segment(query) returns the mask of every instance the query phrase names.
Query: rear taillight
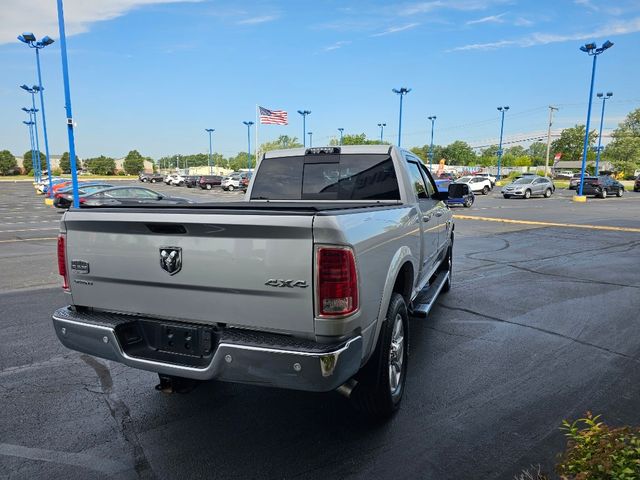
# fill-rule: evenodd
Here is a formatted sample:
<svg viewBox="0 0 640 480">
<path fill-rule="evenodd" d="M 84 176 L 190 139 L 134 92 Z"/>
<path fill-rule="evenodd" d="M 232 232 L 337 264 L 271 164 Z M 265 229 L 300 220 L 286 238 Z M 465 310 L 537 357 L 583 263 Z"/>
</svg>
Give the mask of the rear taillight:
<svg viewBox="0 0 640 480">
<path fill-rule="evenodd" d="M 358 310 L 358 281 L 354 253 L 349 247 L 316 247 L 316 269 L 317 300 L 316 313 L 320 316 L 340 317 L 349 315 Z"/>
<path fill-rule="evenodd" d="M 68 273 L 66 267 L 66 234 L 59 234 L 58 239 L 57 247 L 58 267 L 59 273 L 63 278 L 63 289 L 67 291 L 69 290 Z"/>
</svg>

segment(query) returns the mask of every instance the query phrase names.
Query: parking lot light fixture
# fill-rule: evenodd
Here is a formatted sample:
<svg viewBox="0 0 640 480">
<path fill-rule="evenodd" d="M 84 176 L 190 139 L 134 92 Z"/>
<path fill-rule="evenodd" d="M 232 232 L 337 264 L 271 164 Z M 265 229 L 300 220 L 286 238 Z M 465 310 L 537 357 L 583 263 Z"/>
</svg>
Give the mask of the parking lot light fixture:
<svg viewBox="0 0 640 480">
<path fill-rule="evenodd" d="M 251 127 L 254 123 L 253 121 L 243 121 L 243 122 L 247 127 L 248 151 L 247 149 L 248 158 L 247 162 L 248 162 L 247 166 L 248 170 L 251 170 L 251 137 L 250 133 Z"/>
<path fill-rule="evenodd" d="M 435 116 L 429 116 L 428 118 L 431 122 L 431 137 L 429 153 L 429 170 L 432 171 L 433 155 L 434 130 L 434 127 L 435 121 L 437 117 Z"/>
<path fill-rule="evenodd" d="M 343 136 L 344 128 L 338 128 L 338 130 L 340 133 L 340 138 L 339 145 L 342 146 L 343 144 Z"/>
<path fill-rule="evenodd" d="M 583 188 L 587 157 L 589 138 L 590 119 L 592 106 L 594 83 L 595 78 L 597 57 L 605 51 L 613 46 L 613 43 L 608 40 L 599 48 L 595 43 L 589 43 L 580 47 L 580 50 L 593 57 L 589 94 L 587 116 L 585 128 L 585 136 L 584 140 L 579 191 L 578 196 L 584 199 L 583 192 Z"/>
<path fill-rule="evenodd" d="M 308 132 L 309 138 L 309 145 L 310 147 L 314 146 L 312 144 L 312 138 L 313 132 Z"/>
<path fill-rule="evenodd" d="M 601 153 L 603 148 L 601 144 L 602 142 L 602 133 L 603 129 L 604 115 L 606 100 L 613 96 L 613 92 L 607 92 L 606 95 L 601 92 L 597 93 L 597 97 L 602 99 L 602 106 L 600 124 L 598 139 L 598 143 L 596 160 L 595 167 L 595 173 L 596 177 L 599 173 L 599 164 Z"/>
<path fill-rule="evenodd" d="M 380 127 L 380 141 L 382 144 L 383 140 L 383 136 L 384 128 L 386 125 L 386 123 L 378 123 L 377 126 Z"/>
<path fill-rule="evenodd" d="M 306 147 L 306 116 L 312 113 L 308 110 L 299 110 L 296 112 L 303 116 L 303 133 L 302 137 L 303 141 L 303 147 Z"/>
<path fill-rule="evenodd" d="M 16 38 L 35 50 L 38 82 L 38 86 L 31 87 L 34 91 L 39 92 L 41 116 L 45 149 L 46 162 L 49 187 L 46 194 L 51 198 L 53 194 L 50 156 L 49 149 L 48 137 L 42 81 L 39 51 L 43 48 L 54 43 L 54 40 L 48 36 L 43 37 L 39 42 L 32 32 L 26 32 Z M 75 179 L 73 183 L 74 187 L 74 199 L 75 197 L 77 178 L 75 160 L 75 154 L 70 159 L 72 170 L 72 179 Z M 62 0 L 58 0 L 59 24 L 61 27 L 61 33 L 64 33 L 64 28 L 62 17 Z M 65 47 L 63 64 L 66 63 L 66 42 Z M 75 153 L 75 147 L 70 149 L 71 153 Z M 40 165 L 39 170 L 41 175 L 42 169 Z M 41 158 L 38 154 L 38 164 Z M 20 87 L 25 88 L 26 84 Z M 74 206 L 77 206 L 75 199 Z M 73 136 L 72 129 L 70 135 Z M 67 115 L 69 119 L 71 115 Z M 36 127 L 36 135 L 37 133 L 37 125 Z"/>
<path fill-rule="evenodd" d="M 399 89 L 392 89 L 393 92 L 399 95 L 400 98 L 399 111 L 398 138 L 398 147 L 402 146 L 401 145 L 402 118 L 403 102 L 403 97 L 411 91 L 411 88 L 402 87 Z"/>
<path fill-rule="evenodd" d="M 37 115 L 38 109 L 36 109 L 35 99 L 35 95 L 39 90 L 38 86 L 34 86 L 31 88 L 24 84 L 19 87 L 31 94 L 32 100 L 32 106 L 31 111 L 33 115 L 32 121 L 34 122 L 33 128 L 35 135 L 35 155 L 36 153 L 34 176 L 36 181 L 40 182 L 42 178 L 42 167 L 40 155 L 39 144 L 39 136 L 37 126 Z M 23 108 L 23 110 L 27 110 Z"/>
<path fill-rule="evenodd" d="M 23 121 L 24 124 L 27 125 L 29 134 L 30 146 L 32 165 L 32 170 L 35 176 L 35 163 L 34 146 L 32 129 L 33 123 L 30 115 L 29 120 L 30 121 Z M 24 162 L 23 164 L 23 169 L 24 167 Z M 23 110 L 25 110 L 24 107 Z"/>
<path fill-rule="evenodd" d="M 212 133 L 216 130 L 214 129 L 205 129 L 206 132 L 208 132 L 209 138 L 209 156 L 208 160 L 209 174 L 210 176 L 212 173 Z"/>
<path fill-rule="evenodd" d="M 497 180 L 501 179 L 501 161 L 503 153 L 502 148 L 503 137 L 504 123 L 504 118 L 506 111 L 508 111 L 510 107 L 508 106 L 501 106 L 496 109 L 501 112 L 501 125 L 500 132 L 499 145 L 497 153 L 498 158 L 497 165 Z"/>
</svg>

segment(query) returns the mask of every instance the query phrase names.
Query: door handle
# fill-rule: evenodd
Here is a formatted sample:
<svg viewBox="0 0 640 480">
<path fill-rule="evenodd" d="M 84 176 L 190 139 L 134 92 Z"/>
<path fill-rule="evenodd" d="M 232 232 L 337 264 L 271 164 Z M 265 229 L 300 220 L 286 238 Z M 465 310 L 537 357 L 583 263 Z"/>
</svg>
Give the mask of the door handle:
<svg viewBox="0 0 640 480">
<path fill-rule="evenodd" d="M 441 217 L 442 216 L 444 212 L 442 210 L 438 210 L 433 214 L 437 217 Z"/>
<path fill-rule="evenodd" d="M 425 215 L 422 217 L 422 221 L 424 222 L 428 222 L 431 219 L 431 215 Z"/>
</svg>

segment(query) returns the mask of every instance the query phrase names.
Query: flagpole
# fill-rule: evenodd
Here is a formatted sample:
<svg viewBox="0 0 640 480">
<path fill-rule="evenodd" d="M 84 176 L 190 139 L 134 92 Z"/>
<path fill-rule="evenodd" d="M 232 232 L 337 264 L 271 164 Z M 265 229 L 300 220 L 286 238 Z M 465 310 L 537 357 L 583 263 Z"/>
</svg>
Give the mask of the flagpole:
<svg viewBox="0 0 640 480">
<path fill-rule="evenodd" d="M 255 126 L 256 124 L 255 135 L 255 168 L 257 168 L 258 160 L 259 142 L 258 144 L 259 136 L 258 134 L 259 130 L 259 107 L 256 103 L 256 119 Z"/>
</svg>

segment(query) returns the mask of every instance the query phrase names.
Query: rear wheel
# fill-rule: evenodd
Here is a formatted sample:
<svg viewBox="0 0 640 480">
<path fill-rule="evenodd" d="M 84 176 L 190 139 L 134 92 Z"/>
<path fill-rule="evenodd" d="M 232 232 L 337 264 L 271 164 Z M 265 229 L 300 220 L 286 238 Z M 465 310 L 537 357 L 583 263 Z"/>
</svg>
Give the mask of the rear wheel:
<svg viewBox="0 0 640 480">
<path fill-rule="evenodd" d="M 482 190 L 482 194 L 485 195 L 487 195 L 488 194 L 490 190 L 489 187 L 485 186 L 484 186 Z"/>
<path fill-rule="evenodd" d="M 211 190 L 212 189 L 212 185 L 210 184 L 206 184 L 206 188 L 207 190 Z"/>
<path fill-rule="evenodd" d="M 505 199 L 509 199 L 510 197 L 510 195 L 503 194 L 503 196 Z"/>
<path fill-rule="evenodd" d="M 229 185 L 228 187 L 228 191 L 232 191 L 234 190 L 234 186 L 233 185 Z"/>
<path fill-rule="evenodd" d="M 524 193 L 524 197 L 525 199 L 529 199 L 531 196 L 531 192 L 528 188 Z"/>
<path fill-rule="evenodd" d="M 603 199 L 605 199 L 607 196 L 607 192 L 605 188 L 602 188 L 600 193 L 600 197 Z"/>
<path fill-rule="evenodd" d="M 408 344 L 408 317 L 406 305 L 403 297 L 398 293 L 393 293 L 385 320 L 381 328 L 376 348 L 368 362 L 357 376 L 358 383 L 351 397 L 352 403 L 356 409 L 369 416 L 377 418 L 388 418 L 398 409 L 402 399 L 406 377 Z"/>
<path fill-rule="evenodd" d="M 463 205 L 465 208 L 469 208 L 471 207 L 473 203 L 473 199 L 472 198 L 468 198 L 464 201 Z"/>
<path fill-rule="evenodd" d="M 623 195 L 624 190 L 621 188 L 617 190 L 616 195 L 618 197 L 622 197 Z"/>
<path fill-rule="evenodd" d="M 552 192 L 551 188 L 549 188 L 545 191 L 544 196 L 546 198 L 550 198 L 552 194 Z"/>
<path fill-rule="evenodd" d="M 156 183 L 156 179 L 151 179 L 150 182 L 152 183 Z"/>
</svg>

